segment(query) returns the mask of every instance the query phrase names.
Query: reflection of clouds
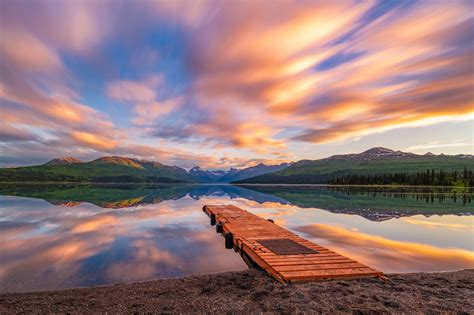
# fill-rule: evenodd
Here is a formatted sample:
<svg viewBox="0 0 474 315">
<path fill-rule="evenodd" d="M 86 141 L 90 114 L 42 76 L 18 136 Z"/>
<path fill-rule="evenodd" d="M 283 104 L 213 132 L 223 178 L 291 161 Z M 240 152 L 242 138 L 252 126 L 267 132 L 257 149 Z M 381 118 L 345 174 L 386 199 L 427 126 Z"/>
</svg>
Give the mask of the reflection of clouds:
<svg viewBox="0 0 474 315">
<path fill-rule="evenodd" d="M 247 210 L 251 211 L 255 214 L 266 219 L 273 219 L 276 224 L 283 226 L 287 224 L 288 220 L 287 218 L 294 216 L 297 211 L 301 211 L 301 209 L 289 204 L 283 204 L 276 202 L 266 202 L 261 204 L 251 201 L 247 201 L 249 202 L 244 202 Z"/>
<path fill-rule="evenodd" d="M 182 263 L 179 258 L 174 255 L 169 251 L 158 248 L 153 240 L 146 240 L 137 240 L 133 242 L 130 250 L 133 254 L 132 259 L 130 260 L 113 263 L 106 269 L 106 277 L 111 279 L 124 281 L 137 280 L 143 280 L 158 274 L 159 270 L 163 268 L 163 265 L 171 265 L 177 269 Z"/>
<path fill-rule="evenodd" d="M 85 222 L 82 222 L 76 225 L 72 230 L 73 232 L 78 233 L 90 232 L 95 230 L 102 229 L 106 227 L 114 225 L 118 225 L 118 221 L 116 217 L 110 215 L 106 215 L 102 216 L 98 215 L 93 217 L 89 220 L 85 220 Z"/>
<path fill-rule="evenodd" d="M 186 198 L 180 201 L 164 202 L 158 205 L 149 205 L 124 209 L 100 210 L 91 204 L 83 204 L 74 209 L 39 206 L 36 212 L 31 210 L 26 214 L 20 212 L 14 213 L 12 218 L 17 220 L 4 225 L 0 232 L 1 239 L 8 236 L 8 242 L 3 243 L 0 253 L 0 286 L 6 290 L 30 290 L 96 284 L 141 280 L 206 272 L 214 272 L 244 269 L 245 265 L 238 256 L 224 249 L 223 240 L 206 226 L 207 218 L 191 198 Z M 28 217 L 36 223 L 22 223 Z M 1 212 L 2 216 L 8 214 L 8 210 Z"/>
<path fill-rule="evenodd" d="M 8 239 L 17 237 L 19 235 L 25 234 L 33 230 L 37 227 L 35 223 L 25 222 L 19 222 L 7 220 L 3 221 L 0 221 L 0 239 L 4 240 L 8 240 Z"/>
<path fill-rule="evenodd" d="M 410 218 L 406 217 L 401 219 L 403 221 L 410 224 L 424 226 L 424 227 L 433 228 L 443 228 L 449 230 L 467 231 L 468 232 L 474 233 L 474 228 L 471 221 L 471 225 L 459 223 L 439 222 L 427 221 L 419 218 Z"/>
<path fill-rule="evenodd" d="M 0 270 L 1 281 L 14 281 L 17 277 L 24 278 L 44 278 L 51 282 L 55 282 L 60 283 L 73 276 L 80 271 L 80 261 L 89 257 L 103 250 L 113 241 L 113 237 L 105 232 L 97 234 L 88 234 L 81 236 L 71 233 L 57 233 L 41 235 L 27 239 L 14 239 L 2 244 L 2 250 L 0 254 L 0 259 L 2 263 Z"/>
<path fill-rule="evenodd" d="M 417 243 L 390 240 L 380 236 L 363 233 L 341 227 L 318 224 L 311 224 L 313 225 L 299 226 L 296 230 L 310 235 L 314 238 L 328 240 L 332 248 L 350 257 L 374 267 L 387 272 L 403 272 L 423 270 L 426 271 L 437 271 L 461 269 L 468 267 L 466 266 L 474 267 L 474 252 L 466 250 L 451 248 L 445 248 L 429 245 Z"/>
<path fill-rule="evenodd" d="M 118 209 L 104 209 L 86 202 L 74 208 L 52 206 L 45 201 L 22 198 L 9 198 L 18 201 L 9 206 L 0 205 L 0 218 L 8 218 L 9 221 L 0 221 L 0 239 L 7 240 L 1 244 L 0 259 L 0 287 L 5 290 L 28 290 L 70 286 L 79 286 L 127 281 L 147 280 L 153 278 L 244 269 L 245 265 L 238 255 L 224 249 L 223 238 L 208 226 L 209 219 L 201 210 L 204 204 L 232 204 L 250 211 L 262 217 L 275 219 L 276 223 L 298 231 L 313 235 L 317 242 L 384 271 L 409 271 L 446 270 L 472 266 L 473 255 L 470 251 L 438 247 L 440 240 L 432 237 L 433 246 L 401 241 L 393 241 L 384 237 L 394 231 L 401 231 L 408 226 L 406 233 L 418 227 L 412 224 L 398 225 L 392 223 L 386 232 L 377 230 L 383 237 L 358 232 L 367 230 L 367 223 L 372 228 L 384 226 L 383 224 L 315 209 L 304 209 L 275 201 L 250 200 L 241 196 L 225 194 L 201 195 L 198 201 L 187 195 L 179 199 Z M 437 233 L 449 232 L 451 228 L 466 226 L 466 217 L 444 218 L 429 221 L 436 222 Z M 451 229 L 447 246 L 463 246 L 465 241 L 456 238 Z M 308 225 L 315 222 L 324 222 L 342 225 L 338 227 L 319 224 Z M 462 238 L 468 232 L 462 229 Z M 349 224 L 350 230 L 342 227 Z"/>
</svg>

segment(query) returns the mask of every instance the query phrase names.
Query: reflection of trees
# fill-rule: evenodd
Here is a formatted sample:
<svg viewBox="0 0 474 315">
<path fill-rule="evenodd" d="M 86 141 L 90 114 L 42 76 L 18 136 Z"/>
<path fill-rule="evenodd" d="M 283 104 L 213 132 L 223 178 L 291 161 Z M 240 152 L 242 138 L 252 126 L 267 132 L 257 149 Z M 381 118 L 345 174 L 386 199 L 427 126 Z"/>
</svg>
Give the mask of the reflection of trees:
<svg viewBox="0 0 474 315">
<path fill-rule="evenodd" d="M 471 205 L 472 189 L 426 188 L 398 187 L 389 188 L 385 187 L 337 186 L 257 186 L 243 186 L 269 195 L 273 195 L 283 199 L 292 204 L 302 208 L 318 208 L 330 211 L 334 213 L 354 214 L 359 215 L 371 220 L 378 221 L 405 216 L 410 216 L 419 214 L 430 215 L 436 214 L 440 215 L 447 214 L 461 215 L 474 213 Z"/>
<path fill-rule="evenodd" d="M 333 192 L 342 193 L 348 195 L 363 195 L 375 197 L 380 196 L 380 197 L 405 199 L 409 198 L 428 203 L 433 203 L 436 201 L 439 203 L 444 203 L 447 199 L 455 203 L 459 200 L 462 201 L 463 206 L 471 202 L 473 191 L 472 193 L 472 188 L 466 189 L 439 188 L 435 189 L 426 187 L 425 188 L 411 187 L 402 187 L 390 188 L 374 187 L 366 188 L 368 187 L 346 186 L 327 186 Z"/>
</svg>

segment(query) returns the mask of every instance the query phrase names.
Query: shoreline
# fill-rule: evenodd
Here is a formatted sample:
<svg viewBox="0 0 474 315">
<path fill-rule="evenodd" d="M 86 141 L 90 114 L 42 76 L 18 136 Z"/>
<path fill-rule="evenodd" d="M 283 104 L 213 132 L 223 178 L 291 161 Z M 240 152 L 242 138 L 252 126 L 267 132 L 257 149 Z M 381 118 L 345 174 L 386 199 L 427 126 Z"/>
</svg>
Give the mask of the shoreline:
<svg viewBox="0 0 474 315">
<path fill-rule="evenodd" d="M 407 312 L 442 313 L 474 312 L 474 269 L 469 269 L 451 272 L 387 274 L 389 281 L 385 282 L 375 278 L 365 278 L 349 280 L 333 280 L 285 285 L 277 282 L 261 271 L 253 269 L 242 271 L 210 274 L 140 282 L 71 289 L 18 293 L 0 293 L 0 313 L 43 312 L 145 312 L 197 313 L 210 312 L 267 312 L 286 313 L 290 312 L 365 313 Z"/>
<path fill-rule="evenodd" d="M 474 188 L 470 186 L 445 186 L 415 185 L 346 185 L 322 184 L 301 183 L 297 184 L 281 183 L 250 183 L 202 182 L 162 182 L 164 183 L 156 182 L 78 182 L 66 182 L 44 181 L 40 182 L 16 181 L 0 181 L 0 184 L 15 185 L 21 184 L 28 185 L 83 185 L 112 186 L 127 185 L 148 186 L 152 185 L 161 186 L 175 186 L 179 185 L 194 186 L 268 186 L 295 187 L 346 187 L 369 188 L 433 188 L 470 189 Z"/>
</svg>

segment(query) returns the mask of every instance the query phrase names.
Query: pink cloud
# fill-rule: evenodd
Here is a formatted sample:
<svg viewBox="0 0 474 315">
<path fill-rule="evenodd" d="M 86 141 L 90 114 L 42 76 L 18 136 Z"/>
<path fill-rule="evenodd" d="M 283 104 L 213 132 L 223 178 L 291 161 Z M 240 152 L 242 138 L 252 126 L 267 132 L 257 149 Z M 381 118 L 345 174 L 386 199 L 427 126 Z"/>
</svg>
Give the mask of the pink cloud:
<svg viewBox="0 0 474 315">
<path fill-rule="evenodd" d="M 152 76 L 142 81 L 123 80 L 113 81 L 107 84 L 106 91 L 108 96 L 113 99 L 123 102 L 135 104 L 138 103 L 150 103 L 156 100 L 157 96 L 156 89 L 163 81 L 163 76 Z"/>
</svg>

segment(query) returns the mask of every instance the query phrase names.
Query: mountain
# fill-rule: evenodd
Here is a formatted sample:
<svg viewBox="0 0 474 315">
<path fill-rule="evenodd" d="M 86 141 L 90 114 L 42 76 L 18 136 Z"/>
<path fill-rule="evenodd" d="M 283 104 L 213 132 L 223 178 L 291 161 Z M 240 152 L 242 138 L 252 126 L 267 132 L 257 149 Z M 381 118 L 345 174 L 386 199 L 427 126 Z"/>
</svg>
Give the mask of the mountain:
<svg viewBox="0 0 474 315">
<path fill-rule="evenodd" d="M 102 157 L 87 163 L 71 157 L 53 159 L 45 164 L 35 166 L 11 168 L 0 168 L 0 182 L 106 182 L 129 183 L 181 183 L 185 182 L 224 183 L 313 184 L 324 184 L 334 177 L 341 177 L 349 175 L 393 173 L 402 172 L 423 172 L 429 169 L 461 172 L 466 167 L 470 170 L 474 170 L 474 159 L 472 155 L 458 155 L 454 156 L 429 154 L 419 155 L 400 151 L 396 151 L 381 147 L 377 147 L 357 154 L 335 155 L 321 160 L 303 160 L 293 163 L 284 163 L 277 165 L 271 165 L 259 164 L 255 166 L 242 169 L 232 168 L 228 171 L 218 170 L 205 170 L 198 166 L 188 170 L 175 166 L 168 166 L 157 162 L 117 156 Z"/>
<path fill-rule="evenodd" d="M 242 180 L 253 177 L 275 172 L 282 170 L 286 168 L 291 164 L 287 163 L 283 163 L 276 165 L 266 165 L 261 163 L 255 166 L 242 169 L 240 170 L 232 169 L 230 170 L 234 172 L 230 172 L 220 180 L 223 182 L 232 182 Z"/>
<path fill-rule="evenodd" d="M 187 171 L 179 167 L 165 165 L 158 162 L 118 156 L 107 156 L 88 162 L 84 162 L 73 157 L 55 158 L 42 165 L 4 169 L 0 169 L 0 182 L 113 182 L 122 183 L 126 182 L 133 183 L 152 182 L 170 183 L 184 182 L 225 183 L 243 179 L 281 170 L 290 164 L 271 165 L 259 164 L 252 167 L 241 169 L 232 168 L 228 171 L 220 170 L 205 170 L 198 166 Z"/>
<path fill-rule="evenodd" d="M 380 147 L 376 147 L 358 154 L 335 155 L 330 157 L 318 160 L 302 160 L 295 163 L 282 170 L 238 181 L 234 183 L 277 184 L 324 184 L 333 177 L 340 177 L 355 174 L 374 174 L 404 172 L 420 172 L 429 169 L 448 171 L 461 171 L 466 167 L 471 170 L 474 169 L 474 159 L 472 155 L 459 155 L 455 156 L 441 155 L 420 155 L 400 151 L 396 151 Z"/>
<path fill-rule="evenodd" d="M 197 166 L 189 170 L 188 174 L 195 178 L 198 182 L 211 182 L 226 183 L 245 179 L 261 175 L 278 171 L 288 167 L 289 163 L 282 163 L 278 165 L 266 165 L 261 163 L 255 166 L 242 169 L 238 169 L 232 168 L 228 171 L 216 170 L 218 171 L 205 170 Z"/>
<path fill-rule="evenodd" d="M 116 156 L 104 157 L 88 162 L 73 162 L 80 160 L 74 159 L 54 159 L 43 165 L 24 167 L 0 169 L 0 182 L 122 182 L 133 183 L 154 182 L 167 183 L 196 182 L 195 178 L 189 175 L 186 170 L 175 166 L 169 166 L 156 162 Z"/>
<path fill-rule="evenodd" d="M 398 158 L 411 157 L 415 157 L 420 156 L 413 153 L 409 153 L 400 151 L 396 151 L 389 149 L 381 147 L 375 147 L 358 154 L 335 155 L 326 159 L 331 160 L 335 160 L 358 161 L 367 161 L 375 159 L 384 158 Z"/>
<path fill-rule="evenodd" d="M 55 158 L 51 160 L 44 164 L 45 165 L 61 165 L 72 164 L 76 164 L 83 163 L 83 161 L 73 157 L 64 157 L 62 158 Z"/>
<path fill-rule="evenodd" d="M 219 182 L 222 178 L 228 174 L 228 172 L 221 170 L 214 171 L 210 170 L 205 170 L 198 166 L 196 166 L 189 170 L 188 173 L 190 175 L 200 182 Z"/>
</svg>

